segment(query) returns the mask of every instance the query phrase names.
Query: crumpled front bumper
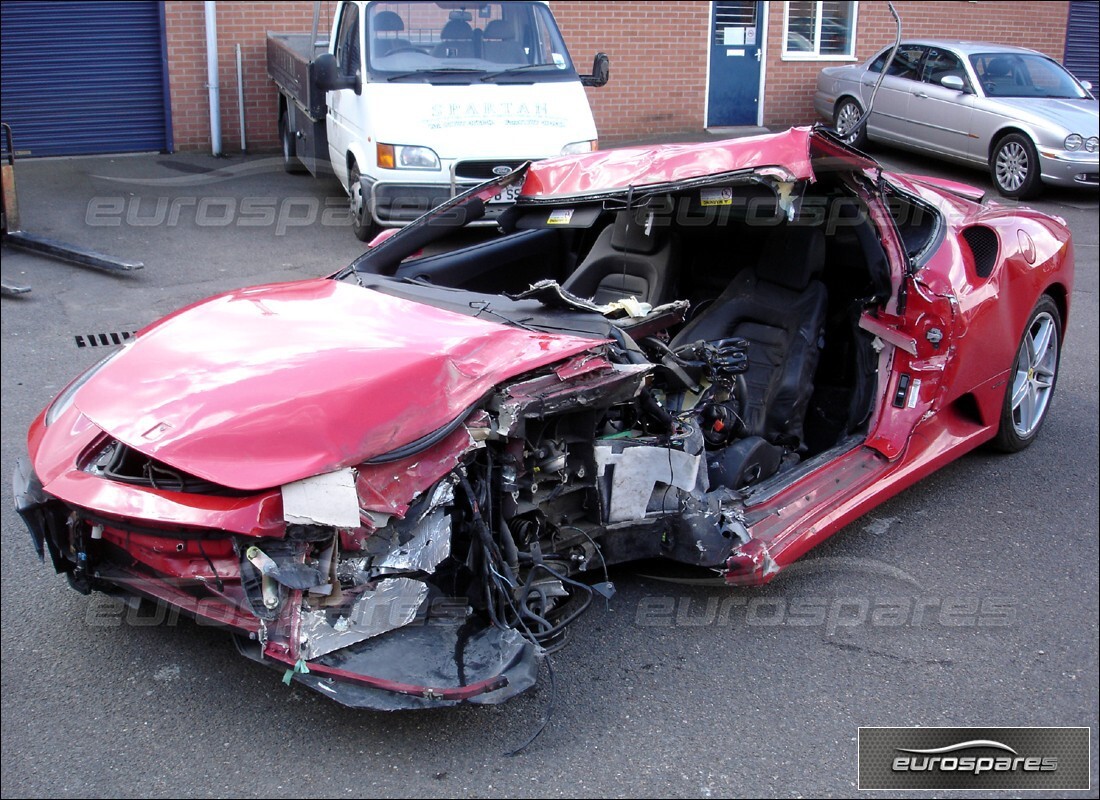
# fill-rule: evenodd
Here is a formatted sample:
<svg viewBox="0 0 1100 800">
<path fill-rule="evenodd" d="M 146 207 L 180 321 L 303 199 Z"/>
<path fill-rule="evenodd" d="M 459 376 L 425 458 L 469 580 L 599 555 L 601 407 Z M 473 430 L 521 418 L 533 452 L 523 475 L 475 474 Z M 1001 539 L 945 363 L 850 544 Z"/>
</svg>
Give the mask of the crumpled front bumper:
<svg viewBox="0 0 1100 800">
<path fill-rule="evenodd" d="M 284 673 L 285 683 L 294 680 L 349 707 L 391 710 L 437 707 L 464 703 L 497 704 L 532 687 L 537 680 L 542 651 L 513 630 L 502 630 L 465 615 L 432 615 L 305 662 L 284 634 L 300 630 L 303 614 L 300 592 L 292 592 L 278 620 L 263 622 L 251 613 L 236 560 L 223 553 L 232 537 L 211 532 L 199 561 L 192 557 L 196 534 L 162 532 L 160 537 L 137 521 L 103 521 L 89 527 L 90 511 L 70 506 L 47 493 L 27 457 L 19 458 L 11 477 L 15 507 L 28 529 L 39 558 L 49 552 L 55 571 L 66 574 L 73 587 L 84 593 L 96 590 L 116 595 L 148 599 L 185 613 L 201 622 L 229 628 L 242 655 Z M 196 565 L 210 564 L 215 576 L 195 574 Z M 120 542 L 127 542 L 132 550 L 120 548 Z M 151 560 L 150 553 L 164 554 Z"/>
</svg>

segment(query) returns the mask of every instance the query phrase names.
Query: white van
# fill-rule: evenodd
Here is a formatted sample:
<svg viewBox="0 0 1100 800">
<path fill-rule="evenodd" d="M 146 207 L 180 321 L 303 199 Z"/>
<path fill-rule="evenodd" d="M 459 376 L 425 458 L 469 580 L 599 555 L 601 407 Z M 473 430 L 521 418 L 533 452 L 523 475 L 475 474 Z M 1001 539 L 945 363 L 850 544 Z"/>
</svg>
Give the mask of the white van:
<svg viewBox="0 0 1100 800">
<path fill-rule="evenodd" d="M 591 75 L 578 75 L 546 2 L 338 2 L 327 51 L 315 57 L 316 34 L 268 34 L 268 73 L 280 88 L 279 121 L 285 167 L 292 172 L 304 168 L 316 175 L 330 167 L 349 194 L 355 235 L 366 242 L 380 226 L 404 225 L 464 189 L 511 170 L 525 161 L 597 149 L 597 131 L 583 86 L 603 86 L 608 76 L 608 56 L 597 53 Z M 489 224 L 513 198 L 505 190 L 485 217 Z"/>
</svg>

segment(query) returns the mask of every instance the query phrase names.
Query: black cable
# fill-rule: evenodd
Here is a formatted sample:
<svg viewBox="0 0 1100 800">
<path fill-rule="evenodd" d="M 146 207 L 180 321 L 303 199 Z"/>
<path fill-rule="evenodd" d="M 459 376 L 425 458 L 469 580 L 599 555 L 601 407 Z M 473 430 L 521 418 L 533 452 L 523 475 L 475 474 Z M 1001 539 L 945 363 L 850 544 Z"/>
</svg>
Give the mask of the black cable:
<svg viewBox="0 0 1100 800">
<path fill-rule="evenodd" d="M 551 659 L 547 654 L 546 662 L 550 687 L 550 699 L 541 721 L 537 728 L 529 738 L 520 746 L 504 754 L 507 757 L 513 757 L 521 753 L 532 744 L 543 732 L 546 728 L 551 718 L 555 706 L 556 696 L 556 682 Z"/>
<path fill-rule="evenodd" d="M 196 540 L 200 552 L 213 573 L 215 584 L 219 592 L 220 593 L 224 593 L 224 585 L 211 559 L 203 547 L 203 541 L 201 538 Z"/>
<path fill-rule="evenodd" d="M 582 529 L 574 525 L 561 526 L 561 530 L 574 530 L 582 534 L 593 546 L 601 561 L 606 583 L 611 583 L 607 564 L 601 548 L 589 534 Z"/>
</svg>

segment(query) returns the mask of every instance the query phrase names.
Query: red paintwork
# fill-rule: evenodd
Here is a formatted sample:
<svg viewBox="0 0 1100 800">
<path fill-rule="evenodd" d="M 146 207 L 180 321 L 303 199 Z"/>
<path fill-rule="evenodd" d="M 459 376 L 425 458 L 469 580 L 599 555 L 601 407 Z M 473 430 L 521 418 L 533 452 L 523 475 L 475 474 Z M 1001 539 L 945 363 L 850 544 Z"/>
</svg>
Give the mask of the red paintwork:
<svg viewBox="0 0 1100 800">
<path fill-rule="evenodd" d="M 852 151 L 826 143 L 809 128 L 794 128 L 782 133 L 705 143 L 660 145 L 642 148 L 627 148 L 546 160 L 535 163 L 530 167 L 520 197 L 535 198 L 566 197 L 622 190 L 626 188 L 665 184 L 732 172 L 773 167 L 783 170 L 791 180 L 810 180 L 815 177 L 811 161 L 811 146 L 821 147 L 826 155 L 842 156 L 852 164 L 872 165 Z"/>
<path fill-rule="evenodd" d="M 205 618 L 254 634 L 262 627 L 227 586 L 240 578 L 238 557 L 224 537 L 197 548 L 195 539 L 173 536 L 173 527 L 275 537 L 284 535 L 279 484 L 356 464 L 361 505 L 367 511 L 402 516 L 413 499 L 453 469 L 471 444 L 471 433 L 488 423 L 473 417 L 430 449 L 391 464 L 362 465 L 363 460 L 415 440 L 454 419 L 497 384 L 540 366 L 555 364 L 555 372 L 512 388 L 510 399 L 552 398 L 585 383 L 611 390 L 630 377 L 610 370 L 593 340 L 536 333 L 445 312 L 334 281 L 317 280 L 238 291 L 197 304 L 141 332 L 136 342 L 76 393 L 74 405 L 47 428 L 41 415 L 31 427 L 28 444 L 36 472 L 48 493 L 119 523 L 103 530 L 104 542 L 125 549 L 134 561 L 105 578 Z M 947 181 L 891 175 L 886 179 L 939 209 L 947 229 L 942 242 L 915 277 L 907 277 L 903 249 L 884 202 L 868 188 L 880 172 L 870 160 L 809 129 L 725 142 L 602 152 L 533 164 L 522 189 L 524 198 L 570 197 L 771 167 L 789 178 L 813 180 L 827 169 L 865 175 L 856 187 L 880 233 L 891 268 L 893 298 L 869 325 L 915 353 L 887 344 L 881 354 L 876 404 L 865 441 L 771 494 L 749 493 L 743 509 L 750 540 L 732 551 L 725 566 L 730 583 L 762 584 L 819 542 L 894 494 L 995 435 L 1015 353 L 1030 311 L 1043 293 L 1051 294 L 1068 320 L 1074 254 L 1064 222 L 1026 209 L 976 205 L 977 190 Z M 187 472 L 256 494 L 236 498 L 166 492 L 102 481 L 79 470 L 80 463 L 108 434 Z M 500 683 L 428 689 L 322 667 L 327 676 L 401 693 L 461 699 L 498 688 Z M 971 225 L 984 225 L 996 232 L 1001 248 L 992 274 L 982 279 L 959 237 Z M 269 640 L 264 654 L 292 666 L 297 662 L 297 615 L 288 611 L 280 621 L 281 641 Z M 891 401 L 902 372 L 922 381 L 911 406 L 896 408 Z M 373 526 L 365 517 L 364 527 L 341 535 L 358 548 Z M 162 536 L 128 529 L 126 520 L 165 530 Z M 207 608 L 188 587 L 214 594 L 215 606 Z M 928 339 L 932 327 L 944 334 L 938 349 Z M 902 310 L 895 301 L 904 283 L 908 301 Z M 227 581 L 226 592 L 215 591 L 216 576 Z"/>
<path fill-rule="evenodd" d="M 416 454 L 391 463 L 372 465 L 361 465 L 357 470 L 357 489 L 362 509 L 383 514 L 392 514 L 403 518 L 413 499 L 434 485 L 441 475 L 447 474 L 458 464 L 471 445 L 470 435 L 465 426 L 461 426 L 426 453 Z"/>
<path fill-rule="evenodd" d="M 418 439 L 449 422 L 502 380 L 592 347 L 593 340 L 537 333 L 460 315 L 329 280 L 315 280 L 235 291 L 203 302 L 142 332 L 135 342 L 76 393 L 75 406 L 100 429 L 148 455 L 217 484 L 245 490 L 261 490 L 358 463 Z M 62 432 L 50 426 L 34 466 L 45 483 L 73 462 Z"/>
<path fill-rule="evenodd" d="M 749 499 L 744 512 L 752 541 L 735 549 L 727 563 L 727 581 L 737 585 L 763 584 L 822 540 L 905 488 L 995 436 L 1012 365 L 1028 317 L 1042 293 L 1052 294 L 1063 313 L 1063 337 L 1073 288 L 1073 255 L 1070 234 L 1062 221 L 1029 209 L 979 205 L 966 199 L 955 185 L 938 190 L 925 180 L 890 175 L 891 181 L 935 206 L 943 214 L 948 230 L 941 245 L 911 282 L 905 315 L 880 314 L 881 320 L 916 342 L 917 356 L 888 346 L 881 360 L 879 397 L 866 442 L 771 496 Z M 969 250 L 959 245 L 958 237 L 965 228 L 978 223 L 996 231 L 1001 246 L 996 265 L 987 279 L 977 276 Z M 895 286 L 903 280 L 903 262 L 895 232 L 886 222 L 884 205 L 877 199 L 865 194 L 872 217 L 878 223 L 891 262 Z M 895 408 L 891 400 L 902 372 L 923 380 L 915 408 Z M 925 335 L 931 327 L 940 327 L 945 336 L 939 351 L 931 346 Z M 959 405 L 963 397 L 971 397 L 974 403 Z"/>
<path fill-rule="evenodd" d="M 975 186 L 938 177 L 908 175 L 904 178 L 911 183 L 918 183 L 956 195 L 975 203 L 980 202 L 985 195 L 985 191 Z"/>
</svg>

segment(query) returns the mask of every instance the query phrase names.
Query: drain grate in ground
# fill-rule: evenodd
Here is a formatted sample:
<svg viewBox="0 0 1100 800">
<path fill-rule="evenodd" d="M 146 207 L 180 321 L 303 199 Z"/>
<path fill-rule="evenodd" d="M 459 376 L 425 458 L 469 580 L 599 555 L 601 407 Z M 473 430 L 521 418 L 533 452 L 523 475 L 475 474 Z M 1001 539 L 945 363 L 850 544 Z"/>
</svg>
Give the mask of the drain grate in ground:
<svg viewBox="0 0 1100 800">
<path fill-rule="evenodd" d="M 120 332 L 112 332 L 76 335 L 74 337 L 77 348 L 94 347 L 106 347 L 119 345 L 135 336 L 136 331 L 122 331 Z"/>
</svg>

